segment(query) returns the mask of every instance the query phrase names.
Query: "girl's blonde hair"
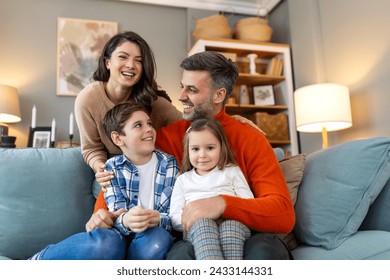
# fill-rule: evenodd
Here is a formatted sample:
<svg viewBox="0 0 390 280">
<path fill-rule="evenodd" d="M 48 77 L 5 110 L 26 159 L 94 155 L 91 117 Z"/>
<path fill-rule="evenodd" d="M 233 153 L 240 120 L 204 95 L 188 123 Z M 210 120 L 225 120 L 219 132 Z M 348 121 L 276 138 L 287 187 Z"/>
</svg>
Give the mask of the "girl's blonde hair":
<svg viewBox="0 0 390 280">
<path fill-rule="evenodd" d="M 195 120 L 192 124 L 187 130 L 183 139 L 183 143 L 184 149 L 183 158 L 181 166 L 182 170 L 180 171 L 185 172 L 191 170 L 193 167 L 189 159 L 189 136 L 191 132 L 198 131 L 208 130 L 216 137 L 219 142 L 221 146 L 221 153 L 220 158 L 218 164 L 218 168 L 221 170 L 228 165 L 236 165 L 235 156 L 229 145 L 225 132 L 221 124 L 217 120 L 205 118 Z"/>
</svg>

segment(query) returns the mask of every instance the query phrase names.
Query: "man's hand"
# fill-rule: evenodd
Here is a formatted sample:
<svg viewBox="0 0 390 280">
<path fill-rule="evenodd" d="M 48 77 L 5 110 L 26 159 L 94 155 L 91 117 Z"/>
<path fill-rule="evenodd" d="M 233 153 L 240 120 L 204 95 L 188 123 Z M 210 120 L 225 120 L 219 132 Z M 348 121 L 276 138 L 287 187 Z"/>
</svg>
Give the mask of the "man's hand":
<svg viewBox="0 0 390 280">
<path fill-rule="evenodd" d="M 217 196 L 215 197 L 197 200 L 189 203 L 184 207 L 181 218 L 182 220 L 183 233 L 187 233 L 191 227 L 195 222 L 201 218 L 208 218 L 214 220 L 220 218 L 225 209 L 225 202 L 222 196 Z"/>
<path fill-rule="evenodd" d="M 136 206 L 132 208 L 123 216 L 123 218 L 122 222 L 125 227 L 129 229 L 133 232 L 142 232 L 148 229 L 153 227 L 158 226 L 160 219 L 160 213 L 156 210 L 144 209 L 138 206 Z"/>
<path fill-rule="evenodd" d="M 107 210 L 103 209 L 99 209 L 95 214 L 94 212 L 86 225 L 86 231 L 88 232 L 94 229 L 98 228 L 111 229 L 117 217 L 118 217 L 126 210 L 123 208 L 121 209 L 120 209 L 115 212 L 111 212 Z"/>
<path fill-rule="evenodd" d="M 101 164 L 96 168 L 96 172 L 95 176 L 96 180 L 102 188 L 102 192 L 106 192 L 106 187 L 110 185 L 111 183 L 111 181 L 110 181 L 114 176 L 113 172 L 111 171 L 107 171 L 105 170 L 106 166 L 103 162 L 103 164 Z"/>
</svg>

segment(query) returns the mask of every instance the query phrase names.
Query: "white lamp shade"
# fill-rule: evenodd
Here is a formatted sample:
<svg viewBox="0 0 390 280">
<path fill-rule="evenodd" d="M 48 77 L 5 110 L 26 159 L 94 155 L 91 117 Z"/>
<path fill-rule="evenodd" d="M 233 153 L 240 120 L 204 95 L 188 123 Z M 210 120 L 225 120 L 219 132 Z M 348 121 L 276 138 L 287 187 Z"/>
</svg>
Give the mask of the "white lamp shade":
<svg viewBox="0 0 390 280">
<path fill-rule="evenodd" d="M 352 126 L 352 119 L 350 102 L 349 89 L 343 85 L 331 83 L 326 83 L 322 84 L 317 84 L 303 87 L 295 91 L 294 95 L 297 130 L 301 132 L 321 132 L 324 128 L 328 131 L 335 131 L 348 128 Z"/>
<path fill-rule="evenodd" d="M 10 86 L 4 85 L 0 85 L 0 122 L 7 123 L 13 123 L 21 121 L 20 112 L 19 98 L 18 93 L 16 88 Z"/>
</svg>

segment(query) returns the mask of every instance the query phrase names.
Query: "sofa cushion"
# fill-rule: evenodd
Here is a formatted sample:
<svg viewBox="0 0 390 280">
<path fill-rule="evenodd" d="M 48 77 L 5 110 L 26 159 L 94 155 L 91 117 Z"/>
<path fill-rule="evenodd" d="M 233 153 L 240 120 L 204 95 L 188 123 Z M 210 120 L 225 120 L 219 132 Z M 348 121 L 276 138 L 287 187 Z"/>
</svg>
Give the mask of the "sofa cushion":
<svg viewBox="0 0 390 280">
<path fill-rule="evenodd" d="M 328 250 L 322 247 L 316 247 L 304 245 L 300 246 L 291 252 L 295 260 L 390 260 L 390 232 L 382 231 L 358 231 L 347 239 L 338 247 L 332 250 Z"/>
<path fill-rule="evenodd" d="M 295 207 L 296 211 L 296 224 L 294 230 L 295 236 L 303 243 L 313 246 L 321 246 L 327 249 L 333 249 L 337 247 L 346 239 L 357 231 L 366 215 L 370 206 L 390 177 L 390 158 L 389 154 L 390 146 L 390 138 L 372 138 L 352 141 L 310 154 L 307 158 L 304 173 Z"/>
<path fill-rule="evenodd" d="M 386 184 L 378 196 L 370 207 L 366 216 L 359 230 L 377 230 L 390 231 L 390 180 L 388 180 Z"/>
<path fill-rule="evenodd" d="M 280 166 L 284 175 L 289 191 L 292 200 L 295 205 L 296 202 L 298 189 L 302 179 L 304 170 L 306 154 L 299 154 L 284 159 L 279 161 Z M 278 235 L 290 250 L 295 249 L 298 245 L 293 233 L 292 232 L 288 234 L 278 234 Z"/>
<path fill-rule="evenodd" d="M 59 241 L 77 232 L 85 231 L 85 224 L 88 220 L 93 210 L 94 200 L 91 190 L 94 174 L 90 167 L 85 164 L 81 156 L 80 147 L 75 148 L 55 149 L 37 149 L 33 148 L 17 149 L 0 149 L 0 223 L 2 227 L 0 234 L 0 255 L 13 259 L 26 259 L 46 246 Z"/>
</svg>

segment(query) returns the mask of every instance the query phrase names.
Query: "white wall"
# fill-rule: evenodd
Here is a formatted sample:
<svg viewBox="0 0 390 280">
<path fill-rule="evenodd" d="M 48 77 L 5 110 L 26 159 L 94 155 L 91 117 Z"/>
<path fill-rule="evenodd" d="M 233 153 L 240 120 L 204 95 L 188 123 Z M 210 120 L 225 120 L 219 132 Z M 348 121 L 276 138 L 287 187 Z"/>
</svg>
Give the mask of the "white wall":
<svg viewBox="0 0 390 280">
<path fill-rule="evenodd" d="M 390 2 L 386 0 L 374 0 L 370 1 L 356 0 L 300 0 L 298 1 L 288 1 L 290 22 L 295 82 L 295 87 L 298 88 L 309 84 L 321 82 L 335 82 L 344 84 L 350 87 L 353 124 L 352 128 L 336 132 L 329 133 L 329 144 L 332 145 L 355 139 L 382 136 L 390 137 L 389 119 L 390 87 L 389 71 L 390 65 L 390 38 L 388 34 Z M 320 149 L 322 144 L 321 134 L 300 133 L 302 152 L 308 153 Z"/>
</svg>

